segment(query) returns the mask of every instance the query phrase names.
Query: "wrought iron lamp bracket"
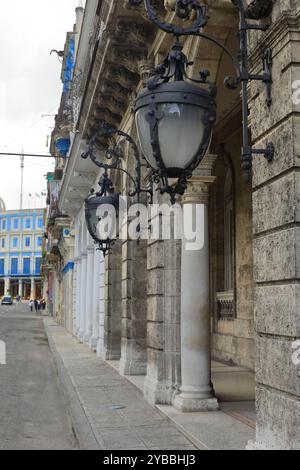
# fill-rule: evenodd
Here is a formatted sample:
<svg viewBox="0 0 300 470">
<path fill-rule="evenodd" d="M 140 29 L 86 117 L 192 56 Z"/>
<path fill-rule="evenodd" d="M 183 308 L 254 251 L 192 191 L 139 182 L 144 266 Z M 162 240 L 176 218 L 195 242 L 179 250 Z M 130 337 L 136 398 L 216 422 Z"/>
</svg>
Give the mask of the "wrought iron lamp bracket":
<svg viewBox="0 0 300 470">
<path fill-rule="evenodd" d="M 99 182 L 100 190 L 96 195 L 101 197 L 101 196 L 114 193 L 113 183 L 108 176 L 108 171 L 113 170 L 120 171 L 127 175 L 127 176 L 133 185 L 133 190 L 128 192 L 128 197 L 134 197 L 144 193 L 148 194 L 152 203 L 153 193 L 153 188 L 142 188 L 141 183 L 141 170 L 142 166 L 140 154 L 137 145 L 130 135 L 106 123 L 102 123 L 100 130 L 90 139 L 88 151 L 83 153 L 81 156 L 84 160 L 90 158 L 93 163 L 99 168 L 104 169 L 104 173 Z M 133 177 L 127 170 L 122 167 L 122 160 L 124 160 L 123 152 L 119 143 L 117 142 L 116 137 L 123 137 L 127 143 L 128 142 L 132 149 L 132 151 L 135 161 L 135 174 Z M 111 160 L 111 162 L 99 161 L 97 157 L 96 144 L 98 137 L 108 137 L 112 144 L 105 151 L 106 160 Z"/>
</svg>

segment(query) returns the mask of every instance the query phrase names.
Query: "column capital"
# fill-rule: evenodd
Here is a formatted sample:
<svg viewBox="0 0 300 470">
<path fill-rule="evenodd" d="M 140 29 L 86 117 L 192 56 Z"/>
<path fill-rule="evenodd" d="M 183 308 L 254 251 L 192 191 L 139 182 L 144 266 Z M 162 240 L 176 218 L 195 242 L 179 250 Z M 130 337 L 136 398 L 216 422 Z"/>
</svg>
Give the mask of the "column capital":
<svg viewBox="0 0 300 470">
<path fill-rule="evenodd" d="M 186 191 L 182 198 L 182 204 L 193 203 L 204 204 L 208 204 L 209 200 L 209 186 L 214 183 L 216 177 L 212 176 L 212 172 L 214 164 L 218 156 L 214 154 L 207 154 L 203 159 L 199 166 L 194 170 L 192 178 L 188 182 L 188 186 Z"/>
<path fill-rule="evenodd" d="M 213 168 L 214 165 L 218 157 L 218 155 L 214 154 L 206 154 L 202 161 L 198 167 L 194 172 L 195 177 L 196 176 L 211 176 Z"/>
<path fill-rule="evenodd" d="M 209 204 L 209 186 L 214 183 L 216 177 L 212 176 L 194 176 L 189 180 L 187 189 L 185 193 L 182 197 L 182 204 Z"/>
</svg>

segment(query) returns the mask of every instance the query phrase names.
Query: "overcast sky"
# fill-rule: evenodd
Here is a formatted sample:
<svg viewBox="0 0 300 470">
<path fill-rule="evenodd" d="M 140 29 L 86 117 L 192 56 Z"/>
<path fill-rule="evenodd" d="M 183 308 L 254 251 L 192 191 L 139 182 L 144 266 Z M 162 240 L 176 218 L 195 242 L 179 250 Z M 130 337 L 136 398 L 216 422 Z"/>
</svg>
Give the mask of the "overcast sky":
<svg viewBox="0 0 300 470">
<path fill-rule="evenodd" d="M 54 117 L 41 118 L 42 114 L 53 114 L 57 112 L 62 90 L 62 85 L 60 80 L 61 66 L 57 59 L 56 55 L 49 56 L 51 49 L 63 50 L 67 31 L 71 31 L 75 22 L 75 8 L 81 4 L 81 0 L 0 0 L 0 152 L 20 152 L 23 146 L 25 153 L 48 153 L 47 136 L 51 134 L 54 123 Z M 29 194 L 40 193 L 46 189 L 46 182 L 44 175 L 49 171 L 53 170 L 53 161 L 26 157 L 25 162 L 24 185 L 24 208 L 41 207 L 45 205 L 45 198 L 29 199 Z M 20 162 L 18 157 L 0 157 L 0 196 L 4 201 L 8 210 L 19 209 L 20 201 Z"/>
</svg>

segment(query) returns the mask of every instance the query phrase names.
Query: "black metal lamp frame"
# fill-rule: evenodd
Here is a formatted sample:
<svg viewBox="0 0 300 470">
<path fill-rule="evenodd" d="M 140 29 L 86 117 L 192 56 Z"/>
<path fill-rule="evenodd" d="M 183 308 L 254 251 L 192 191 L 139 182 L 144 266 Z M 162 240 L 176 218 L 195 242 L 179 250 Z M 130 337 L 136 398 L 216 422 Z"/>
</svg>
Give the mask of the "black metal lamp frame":
<svg viewBox="0 0 300 470">
<path fill-rule="evenodd" d="M 115 192 L 114 184 L 109 176 L 109 171 L 114 170 L 120 171 L 127 175 L 133 185 L 133 189 L 127 192 L 129 197 L 138 197 L 142 193 L 147 193 L 152 202 L 153 192 L 152 184 L 149 188 L 142 189 L 141 184 L 141 176 L 142 166 L 140 154 L 137 146 L 133 139 L 126 133 L 104 122 L 101 126 L 100 130 L 90 139 L 88 150 L 81 155 L 82 159 L 90 159 L 97 167 L 104 170 L 98 183 L 101 190 L 97 192 L 92 188 L 85 202 L 85 215 L 88 231 L 93 239 L 105 256 L 108 253 L 115 242 L 115 239 L 99 239 L 91 223 L 91 210 L 103 205 L 108 205 L 113 206 L 118 216 L 120 205 L 120 194 Z M 130 145 L 135 161 L 135 175 L 134 177 L 126 170 L 122 166 L 122 161 L 124 157 L 122 149 L 117 137 L 123 138 Z M 99 161 L 97 153 L 97 139 L 105 137 L 109 139 L 110 144 L 105 151 L 105 161 Z"/>
</svg>

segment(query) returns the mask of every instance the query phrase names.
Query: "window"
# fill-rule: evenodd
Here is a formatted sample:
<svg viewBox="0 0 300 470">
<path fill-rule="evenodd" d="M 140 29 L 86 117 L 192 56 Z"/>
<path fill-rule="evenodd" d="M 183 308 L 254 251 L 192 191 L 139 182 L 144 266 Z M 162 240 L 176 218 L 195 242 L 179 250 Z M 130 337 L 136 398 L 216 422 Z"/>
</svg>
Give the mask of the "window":
<svg viewBox="0 0 300 470">
<path fill-rule="evenodd" d="M 43 228 L 43 220 L 44 219 L 40 218 L 38 220 L 38 228 L 41 229 Z"/>
<path fill-rule="evenodd" d="M 13 240 L 13 248 L 17 248 L 18 246 L 18 237 L 14 237 Z"/>
<path fill-rule="evenodd" d="M 26 229 L 30 229 L 31 227 L 31 220 L 30 218 L 26 218 L 25 221 L 25 227 Z"/>
<path fill-rule="evenodd" d="M 18 230 L 19 226 L 19 221 L 18 219 L 14 219 L 13 222 L 13 228 L 14 230 Z"/>
<path fill-rule="evenodd" d="M 5 238 L 2 238 L 1 241 L 1 248 L 5 248 Z"/>
<path fill-rule="evenodd" d="M 233 321 L 235 318 L 235 309 L 234 286 L 235 281 L 234 277 L 235 255 L 235 233 L 234 210 L 234 189 L 231 168 L 229 168 L 225 174 L 223 188 L 220 187 L 219 198 L 220 210 L 219 214 L 221 215 L 221 209 L 223 212 L 223 217 L 220 217 L 221 222 L 220 224 L 219 239 L 219 249 L 220 269 L 222 265 L 223 277 L 223 283 L 218 284 L 221 289 L 216 294 L 217 315 L 218 321 Z"/>
<path fill-rule="evenodd" d="M 35 261 L 35 272 L 36 274 L 40 274 L 41 272 L 41 259 L 43 258 L 36 258 Z"/>
<path fill-rule="evenodd" d="M 224 247 L 225 269 L 224 277 L 225 279 L 225 290 L 228 291 L 233 290 L 234 283 L 233 280 L 234 256 L 234 226 L 233 203 L 233 189 L 231 172 L 229 169 L 226 176 L 224 191 Z"/>
<path fill-rule="evenodd" d="M 18 273 L 18 258 L 12 258 L 11 261 L 11 274 L 13 275 L 17 275 Z"/>
<path fill-rule="evenodd" d="M 30 237 L 26 237 L 25 240 L 25 247 L 30 247 L 31 243 L 31 238 Z"/>
<path fill-rule="evenodd" d="M 30 258 L 24 258 L 23 261 L 23 274 L 25 275 L 29 275 L 30 273 Z"/>
<path fill-rule="evenodd" d="M 6 219 L 3 219 L 2 222 L 2 230 L 5 231 L 6 229 Z"/>
<path fill-rule="evenodd" d="M 38 247 L 42 247 L 42 243 L 43 239 L 42 237 L 38 237 L 37 242 Z"/>
<path fill-rule="evenodd" d="M 0 259 L 0 276 L 4 276 L 4 259 Z"/>
</svg>

